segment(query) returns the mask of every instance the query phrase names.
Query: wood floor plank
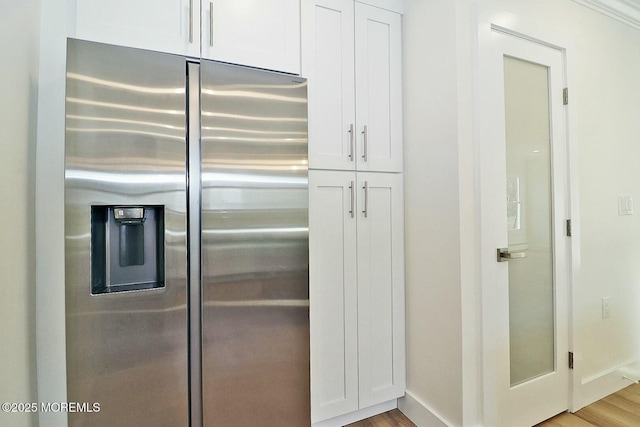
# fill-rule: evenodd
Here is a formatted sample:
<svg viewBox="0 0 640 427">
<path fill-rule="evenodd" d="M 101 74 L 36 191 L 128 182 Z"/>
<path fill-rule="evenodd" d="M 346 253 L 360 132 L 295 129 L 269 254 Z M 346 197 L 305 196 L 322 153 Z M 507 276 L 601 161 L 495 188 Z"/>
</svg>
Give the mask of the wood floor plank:
<svg viewBox="0 0 640 427">
<path fill-rule="evenodd" d="M 535 426 L 536 427 L 640 427 L 640 384 L 635 384 L 619 391 L 578 411 L 574 414 L 568 413 L 563 413 L 556 416 Z M 344 427 L 417 427 L 403 414 L 396 409 L 383 414 L 351 424 Z"/>
<path fill-rule="evenodd" d="M 640 384 L 634 384 L 632 385 L 627 387 L 623 389 L 616 393 L 616 394 L 620 394 L 632 400 L 637 401 L 635 400 L 640 401 Z"/>
<path fill-rule="evenodd" d="M 394 410 L 381 414 L 375 417 L 369 418 L 349 425 L 344 427 L 416 427 L 416 425 L 409 420 L 404 414 L 395 408 Z"/>
<path fill-rule="evenodd" d="M 609 403 L 625 411 L 640 417 L 640 405 L 629 399 L 617 393 L 606 397 L 601 401 Z M 636 396 L 640 397 L 640 395 Z"/>
<path fill-rule="evenodd" d="M 631 387 L 626 387 L 628 388 L 623 389 L 616 393 L 616 395 L 623 397 L 631 402 L 635 404 L 640 405 L 640 393 L 634 391 L 629 388 Z"/>
<path fill-rule="evenodd" d="M 554 417 L 535 426 L 536 427 L 599 427 L 595 426 L 589 422 L 582 419 L 573 414 L 565 412 Z"/>
<path fill-rule="evenodd" d="M 610 403 L 600 400 L 576 412 L 575 415 L 597 426 L 616 427 L 627 427 L 640 426 L 640 416 L 628 412 Z"/>
</svg>

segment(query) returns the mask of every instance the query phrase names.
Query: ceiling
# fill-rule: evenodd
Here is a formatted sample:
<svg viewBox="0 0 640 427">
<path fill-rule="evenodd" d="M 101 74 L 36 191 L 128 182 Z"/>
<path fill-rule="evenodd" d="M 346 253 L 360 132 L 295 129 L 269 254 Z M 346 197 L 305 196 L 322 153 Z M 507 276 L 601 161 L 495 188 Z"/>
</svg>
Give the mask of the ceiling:
<svg viewBox="0 0 640 427">
<path fill-rule="evenodd" d="M 634 28 L 640 31 L 640 0 L 573 0 L 576 2 L 595 10 L 621 22 Z"/>
</svg>

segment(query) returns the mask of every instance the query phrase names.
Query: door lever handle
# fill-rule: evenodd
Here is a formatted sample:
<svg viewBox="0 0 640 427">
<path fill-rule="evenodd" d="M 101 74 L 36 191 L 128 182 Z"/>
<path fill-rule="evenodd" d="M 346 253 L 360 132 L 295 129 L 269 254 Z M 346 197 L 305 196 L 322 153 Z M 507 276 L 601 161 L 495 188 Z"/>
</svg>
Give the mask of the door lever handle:
<svg viewBox="0 0 640 427">
<path fill-rule="evenodd" d="M 507 248 L 497 248 L 497 262 L 506 262 L 510 260 L 521 259 L 527 257 L 527 251 L 510 252 Z"/>
</svg>

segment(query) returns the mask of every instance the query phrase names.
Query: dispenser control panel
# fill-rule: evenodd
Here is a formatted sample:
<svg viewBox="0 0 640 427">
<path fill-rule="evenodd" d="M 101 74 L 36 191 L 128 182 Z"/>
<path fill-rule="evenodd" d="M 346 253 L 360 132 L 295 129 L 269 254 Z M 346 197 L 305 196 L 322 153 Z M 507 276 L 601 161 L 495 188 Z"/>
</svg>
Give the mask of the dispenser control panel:
<svg viewBox="0 0 640 427">
<path fill-rule="evenodd" d="M 109 293 L 164 288 L 164 206 L 91 206 L 91 293 L 95 295 Z"/>
</svg>

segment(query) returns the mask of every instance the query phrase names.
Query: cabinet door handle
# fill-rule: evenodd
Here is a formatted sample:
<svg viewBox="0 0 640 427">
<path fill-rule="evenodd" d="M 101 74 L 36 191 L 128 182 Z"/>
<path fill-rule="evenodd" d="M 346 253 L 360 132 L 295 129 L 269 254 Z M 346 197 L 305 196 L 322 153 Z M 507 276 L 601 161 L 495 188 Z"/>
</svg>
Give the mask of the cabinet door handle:
<svg viewBox="0 0 640 427">
<path fill-rule="evenodd" d="M 193 0 L 189 0 L 189 12 L 188 10 L 189 16 L 189 43 L 193 43 Z"/>
<path fill-rule="evenodd" d="M 364 184 L 363 188 L 364 190 L 364 208 L 362 212 L 363 212 L 365 219 L 368 215 L 368 189 L 369 191 L 368 185 L 368 181 L 365 181 Z"/>
<path fill-rule="evenodd" d="M 350 144 L 349 158 L 352 163 L 354 160 L 354 124 L 350 124 L 349 130 Z"/>
<path fill-rule="evenodd" d="M 211 47 L 213 47 L 214 29 L 214 13 L 213 2 L 209 2 L 210 9 L 209 13 L 210 23 L 210 30 L 209 34 L 210 38 L 209 43 Z"/>
<path fill-rule="evenodd" d="M 354 186 L 354 182 L 353 179 L 350 183 L 349 190 L 350 188 L 350 208 L 349 213 L 352 219 L 354 216 L 354 205 L 355 193 L 354 195 L 355 190 Z"/>
<path fill-rule="evenodd" d="M 363 136 L 363 153 L 362 157 L 365 162 L 367 162 L 368 152 L 368 129 L 367 125 L 364 125 L 364 128 L 362 132 Z"/>
</svg>

